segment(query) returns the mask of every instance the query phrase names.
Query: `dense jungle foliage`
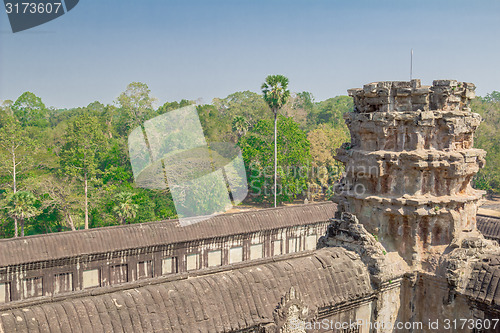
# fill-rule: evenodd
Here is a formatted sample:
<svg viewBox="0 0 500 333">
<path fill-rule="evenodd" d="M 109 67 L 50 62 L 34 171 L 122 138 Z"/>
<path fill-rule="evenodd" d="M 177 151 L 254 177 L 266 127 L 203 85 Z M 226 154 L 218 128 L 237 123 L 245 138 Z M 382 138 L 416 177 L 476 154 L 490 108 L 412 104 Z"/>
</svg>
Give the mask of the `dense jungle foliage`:
<svg viewBox="0 0 500 333">
<path fill-rule="evenodd" d="M 214 98 L 211 104 L 199 105 L 187 100 L 168 102 L 158 107 L 146 83 L 132 82 L 113 104 L 105 105 L 97 101 L 83 107 L 68 109 L 58 109 L 46 106 L 40 97 L 26 91 L 14 101 L 3 101 L 0 110 L 0 238 L 62 231 L 176 218 L 176 212 L 169 188 L 149 189 L 138 186 L 132 171 L 128 144 L 129 136 L 134 130 L 144 131 L 145 121 L 191 104 L 196 108 L 208 145 L 223 142 L 240 147 L 245 165 L 249 187 L 248 204 L 267 205 L 272 201 L 273 169 L 273 114 L 261 95 L 250 91 L 236 92 L 224 98 Z M 317 102 L 310 92 L 291 93 L 286 105 L 279 110 L 278 125 L 278 167 L 280 194 L 277 201 L 310 200 L 324 200 L 330 197 L 329 187 L 341 176 L 343 168 L 334 158 L 336 148 L 350 139 L 342 115 L 353 108 L 351 97 L 340 96 Z M 500 192 L 500 92 L 494 92 L 473 101 L 471 108 L 485 119 L 477 133 L 475 147 L 487 150 L 487 164 L 474 180 L 475 186 L 494 194 Z"/>
</svg>

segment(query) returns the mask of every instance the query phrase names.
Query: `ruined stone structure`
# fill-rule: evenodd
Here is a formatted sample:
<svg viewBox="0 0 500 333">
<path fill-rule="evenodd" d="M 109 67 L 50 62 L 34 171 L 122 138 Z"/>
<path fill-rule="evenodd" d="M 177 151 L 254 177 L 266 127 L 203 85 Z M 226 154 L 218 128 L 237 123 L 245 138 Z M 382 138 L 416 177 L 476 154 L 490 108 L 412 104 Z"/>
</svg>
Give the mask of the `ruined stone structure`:
<svg viewBox="0 0 500 333">
<path fill-rule="evenodd" d="M 471 178 L 484 163 L 484 151 L 473 148 L 473 134 L 481 119 L 467 105 L 474 96 L 474 85 L 450 80 L 434 81 L 433 86 L 422 86 L 417 79 L 410 82 L 377 82 L 349 91 L 355 102 L 355 110 L 345 115 L 353 139 L 339 150 L 337 158 L 346 164 L 346 174 L 339 185 L 338 206 L 333 203 L 310 204 L 223 215 L 186 227 L 180 227 L 175 220 L 20 238 L 0 241 L 0 333 L 21 332 L 226 332 L 280 333 L 333 332 L 351 333 L 428 332 L 500 332 L 500 287 L 500 219 L 476 215 L 482 194 L 470 186 Z"/>
<path fill-rule="evenodd" d="M 451 242 L 459 242 L 460 238 L 476 231 L 476 215 L 478 203 L 483 193 L 470 187 L 471 178 L 484 163 L 485 151 L 473 148 L 473 133 L 480 123 L 480 116 L 471 112 L 469 106 L 470 99 L 474 97 L 474 85 L 450 80 L 438 80 L 431 86 L 422 86 L 419 79 L 410 82 L 380 82 L 368 84 L 362 88 L 349 90 L 349 94 L 354 98 L 355 110 L 345 115 L 346 122 L 351 132 L 351 143 L 339 149 L 337 159 L 346 164 L 345 186 L 340 198 L 341 209 L 355 214 L 371 234 L 376 234 L 388 251 L 397 251 L 409 266 L 431 270 L 436 269 L 437 259 Z"/>
<path fill-rule="evenodd" d="M 477 227 L 476 213 L 483 192 L 473 189 L 470 184 L 471 179 L 484 164 L 485 151 L 473 148 L 473 135 L 481 120 L 480 116 L 471 112 L 469 104 L 474 95 L 475 85 L 451 80 L 437 80 L 430 86 L 422 86 L 419 79 L 409 82 L 376 82 L 348 92 L 354 98 L 355 109 L 344 116 L 351 133 L 351 143 L 342 145 L 336 158 L 346 165 L 346 174 L 340 185 L 340 194 L 337 198 L 340 213 L 331 227 L 329 237 L 323 240 L 325 246 L 342 246 L 359 253 L 370 269 L 375 283 L 401 278 L 402 282 L 392 300 L 379 307 L 383 309 L 379 316 L 398 321 L 424 322 L 431 319 L 442 323 L 448 320 L 478 320 L 499 318 L 500 291 L 498 287 L 500 249 L 491 241 L 484 239 Z M 486 218 L 482 227 L 491 240 L 495 223 Z M 461 330 L 455 327 L 453 331 L 473 331 L 466 328 Z M 472 326 L 478 333 L 483 327 Z M 377 247 L 371 238 L 377 239 Z"/>
</svg>

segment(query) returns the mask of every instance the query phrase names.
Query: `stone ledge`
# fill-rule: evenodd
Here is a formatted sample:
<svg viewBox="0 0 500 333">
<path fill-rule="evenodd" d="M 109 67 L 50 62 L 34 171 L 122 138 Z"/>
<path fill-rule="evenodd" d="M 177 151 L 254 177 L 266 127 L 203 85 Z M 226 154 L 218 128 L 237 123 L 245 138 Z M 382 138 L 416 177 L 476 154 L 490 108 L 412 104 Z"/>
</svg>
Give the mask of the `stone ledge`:
<svg viewBox="0 0 500 333">
<path fill-rule="evenodd" d="M 471 83 L 461 82 L 454 80 L 435 80 L 432 86 L 422 86 L 419 79 L 415 79 L 411 81 L 385 81 L 366 84 L 361 88 L 348 89 L 349 96 L 353 97 L 355 105 L 355 112 L 363 113 L 395 111 L 399 112 L 420 110 L 424 111 L 433 110 L 456 111 L 463 111 L 470 112 L 469 104 L 471 99 L 475 98 L 475 85 Z"/>
<path fill-rule="evenodd" d="M 473 195 L 455 196 L 411 196 L 407 195 L 395 197 L 372 195 L 359 195 L 351 193 L 351 194 L 345 192 L 340 195 L 340 197 L 372 202 L 379 205 L 394 205 L 416 207 L 428 205 L 434 210 L 437 205 L 450 205 L 468 203 L 472 201 L 477 201 L 481 200 L 486 191 L 473 190 L 477 193 Z"/>
<path fill-rule="evenodd" d="M 347 119 L 354 117 L 356 121 L 378 122 L 401 121 L 425 121 L 441 119 L 445 119 L 445 120 L 464 117 L 477 118 L 480 123 L 481 117 L 477 113 L 473 113 L 469 111 L 457 110 L 426 110 L 416 109 L 418 110 L 400 111 L 381 111 L 369 113 L 353 112 L 344 113 L 342 118 Z M 425 122 L 421 122 L 415 125 L 422 126 L 431 126 L 431 124 Z"/>
<path fill-rule="evenodd" d="M 477 157 L 485 157 L 487 152 L 481 149 L 471 148 L 461 151 L 428 149 L 430 150 L 411 150 L 395 151 L 383 150 L 371 151 L 354 148 L 346 149 L 341 147 L 336 150 L 338 154 L 348 155 L 352 158 L 359 157 L 359 158 L 374 157 L 378 160 L 387 160 L 404 159 L 408 161 L 421 161 L 423 160 L 431 162 L 437 161 L 438 162 L 444 161 L 449 162 L 461 162 L 465 159 Z M 359 156 L 352 156 L 357 154 Z"/>
</svg>

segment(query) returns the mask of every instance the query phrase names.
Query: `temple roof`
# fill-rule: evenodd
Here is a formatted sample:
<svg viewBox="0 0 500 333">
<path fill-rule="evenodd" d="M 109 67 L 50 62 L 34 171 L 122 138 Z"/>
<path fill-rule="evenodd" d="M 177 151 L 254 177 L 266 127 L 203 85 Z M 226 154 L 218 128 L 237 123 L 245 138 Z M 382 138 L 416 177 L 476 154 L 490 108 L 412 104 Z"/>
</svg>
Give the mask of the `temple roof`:
<svg viewBox="0 0 500 333">
<path fill-rule="evenodd" d="M 481 261 L 475 264 L 466 289 L 465 294 L 475 301 L 494 307 L 499 308 L 500 306 L 500 255 L 489 255 L 481 260 Z"/>
<path fill-rule="evenodd" d="M 0 332 L 146 332 L 224 332 L 242 329 L 273 322 L 273 314 L 285 295 L 293 288 L 311 313 L 325 308 L 365 297 L 373 294 L 368 271 L 358 256 L 342 248 L 325 248 L 306 254 L 270 259 L 266 262 L 236 269 L 158 283 L 158 278 L 151 279 L 149 284 L 130 283 L 122 285 L 122 290 L 98 294 L 68 294 L 68 298 L 57 301 L 47 299 L 14 304 L 0 312 Z"/>
<path fill-rule="evenodd" d="M 270 230 L 278 228 L 302 225 L 327 221 L 334 216 L 337 205 L 331 202 L 291 206 L 219 215 L 198 223 L 182 227 L 177 220 L 170 220 L 121 226 L 106 227 L 93 229 L 72 231 L 0 240 L 0 267 L 49 260 L 54 260 L 88 254 L 104 253 L 136 248 L 145 248 L 153 246 L 192 241 L 216 237 Z"/>
<path fill-rule="evenodd" d="M 500 253 L 496 255 L 490 254 L 474 265 L 473 270 L 470 276 L 466 289 L 465 294 L 475 301 L 482 303 L 488 306 L 495 307 L 500 309 Z M 500 218 L 483 215 L 477 215 L 477 226 L 481 233 L 487 238 L 500 242 Z"/>
<path fill-rule="evenodd" d="M 477 215 L 477 226 L 479 230 L 486 238 L 495 240 L 500 243 L 500 218 L 496 217 L 489 216 L 483 215 Z"/>
</svg>

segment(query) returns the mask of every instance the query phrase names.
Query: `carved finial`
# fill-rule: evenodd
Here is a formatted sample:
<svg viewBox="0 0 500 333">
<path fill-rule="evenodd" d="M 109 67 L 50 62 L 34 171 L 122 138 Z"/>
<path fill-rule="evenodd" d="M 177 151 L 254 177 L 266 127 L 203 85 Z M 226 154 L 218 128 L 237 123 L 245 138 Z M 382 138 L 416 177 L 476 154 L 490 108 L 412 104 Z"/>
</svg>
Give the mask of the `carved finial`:
<svg viewBox="0 0 500 333">
<path fill-rule="evenodd" d="M 300 295 L 293 286 L 283 297 L 274 312 L 275 321 L 280 333 L 305 333 L 305 323 L 308 316 L 309 310 L 300 297 Z"/>
</svg>

